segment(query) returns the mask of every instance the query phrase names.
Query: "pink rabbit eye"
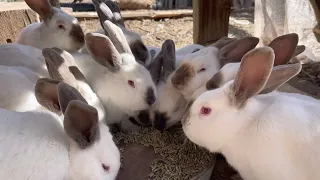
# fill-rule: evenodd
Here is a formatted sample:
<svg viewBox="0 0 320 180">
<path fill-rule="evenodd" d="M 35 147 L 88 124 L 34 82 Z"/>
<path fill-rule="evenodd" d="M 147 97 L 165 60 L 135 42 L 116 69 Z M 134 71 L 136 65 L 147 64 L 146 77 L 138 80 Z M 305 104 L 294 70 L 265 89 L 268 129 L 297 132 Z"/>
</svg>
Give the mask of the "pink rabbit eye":
<svg viewBox="0 0 320 180">
<path fill-rule="evenodd" d="M 104 164 L 102 164 L 102 169 L 103 167 L 104 171 L 108 172 L 110 170 L 110 166 L 108 166 Z"/>
<path fill-rule="evenodd" d="M 201 115 L 209 115 L 211 112 L 211 108 L 207 107 L 201 107 L 200 112 Z"/>
<path fill-rule="evenodd" d="M 128 80 L 128 84 L 132 87 L 135 88 L 135 84 L 132 80 Z"/>
</svg>

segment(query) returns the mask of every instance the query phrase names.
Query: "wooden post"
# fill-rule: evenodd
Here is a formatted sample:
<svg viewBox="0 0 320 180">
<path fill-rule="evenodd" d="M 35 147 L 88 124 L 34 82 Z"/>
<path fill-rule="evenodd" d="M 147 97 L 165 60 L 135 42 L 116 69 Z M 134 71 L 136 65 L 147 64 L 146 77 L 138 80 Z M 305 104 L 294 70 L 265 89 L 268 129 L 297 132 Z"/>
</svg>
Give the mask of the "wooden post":
<svg viewBox="0 0 320 180">
<path fill-rule="evenodd" d="M 229 15 L 230 17 L 232 1 L 230 0 L 193 0 L 193 33 L 194 43 L 204 45 L 212 43 L 216 41 L 222 37 L 228 35 Z"/>
</svg>

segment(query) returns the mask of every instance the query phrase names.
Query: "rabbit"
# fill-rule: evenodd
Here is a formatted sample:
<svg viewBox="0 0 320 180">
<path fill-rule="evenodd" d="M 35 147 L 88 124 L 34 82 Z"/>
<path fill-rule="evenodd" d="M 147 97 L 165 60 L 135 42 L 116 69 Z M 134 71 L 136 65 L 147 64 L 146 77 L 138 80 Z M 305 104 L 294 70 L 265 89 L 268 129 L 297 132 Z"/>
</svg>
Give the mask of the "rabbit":
<svg viewBox="0 0 320 180">
<path fill-rule="evenodd" d="M 242 39 L 238 40 L 230 38 L 223 37 L 218 41 L 210 46 L 202 49 L 194 53 L 188 54 L 181 62 L 178 68 L 174 71 L 172 76 L 171 81 L 174 87 L 181 92 L 186 100 L 189 100 L 192 95 L 196 90 L 202 86 L 216 73 L 222 68 L 225 64 L 233 62 L 239 62 L 244 54 L 255 47 L 258 43 L 260 39 L 253 37 L 246 37 Z"/>
<path fill-rule="evenodd" d="M 43 96 L 46 98 L 48 97 L 43 91 L 52 89 L 51 83 L 54 82 L 51 80 L 38 82 L 39 79 L 44 77 L 59 81 L 64 81 L 76 88 L 87 100 L 89 105 L 93 106 L 99 111 L 99 120 L 106 121 L 106 112 L 104 107 L 100 100 L 87 83 L 84 76 L 77 67 L 71 54 L 66 51 L 56 48 L 46 48 L 41 51 L 39 50 L 33 51 L 37 48 L 35 48 L 17 44 L 15 45 L 9 45 L 4 48 L 0 48 L 0 52 L 3 56 L 2 50 L 7 55 L 12 58 L 9 62 L 6 58 L 0 61 L 0 64 L 6 64 L 7 66 L 0 65 L 0 81 L 2 85 L 1 87 L 0 96 L 2 100 L 0 104 L 0 108 L 22 112 L 39 109 L 45 109 L 37 101 Z M 37 72 L 31 71 L 43 66 L 45 66 L 44 70 L 47 72 L 41 77 Z M 55 108 L 54 104 L 46 104 L 46 107 L 50 105 L 49 110 L 59 113 L 59 109 Z M 29 52 L 36 52 L 38 58 L 33 58 Z M 40 59 L 39 51 L 42 56 Z M 36 92 L 33 91 L 36 86 Z"/>
<path fill-rule="evenodd" d="M 55 47 L 66 50 L 70 52 L 74 52 L 78 50 L 83 47 L 84 43 L 84 34 L 82 29 L 77 19 L 71 16 L 64 12 L 60 9 L 59 0 L 24 0 L 30 8 L 40 15 L 43 21 L 38 23 L 33 23 L 27 26 L 21 30 L 17 38 L 16 42 L 20 44 L 31 46 L 39 49 Z M 51 6 L 50 1 L 52 4 Z"/>
<path fill-rule="evenodd" d="M 275 66 L 287 64 L 289 62 L 294 62 L 299 63 L 299 61 L 295 61 L 291 60 L 293 59 L 304 51 L 303 45 L 299 46 L 297 46 L 298 42 L 298 35 L 294 33 L 290 33 L 292 34 L 288 34 L 280 36 L 274 39 L 269 45 L 275 52 L 275 59 L 274 64 Z M 194 101 L 199 95 L 208 90 L 210 90 L 221 87 L 223 85 L 229 81 L 234 79 L 237 73 L 240 66 L 240 63 L 229 63 L 222 67 L 220 71 L 213 76 L 212 77 L 206 84 L 195 91 L 192 96 L 190 102 Z"/>
<path fill-rule="evenodd" d="M 185 56 L 186 56 L 191 53 L 194 53 L 204 48 L 205 48 L 205 46 L 198 44 L 190 44 L 178 49 L 177 49 L 175 54 L 176 54 L 175 68 L 177 68 Z M 151 46 L 147 46 L 147 48 L 151 55 L 151 51 L 154 51 L 154 56 L 158 55 L 158 54 L 161 50 L 161 48 L 159 48 Z"/>
<path fill-rule="evenodd" d="M 107 19 L 119 27 L 122 31 L 125 37 L 125 39 L 128 43 L 131 51 L 134 56 L 136 59 L 136 61 L 143 65 L 147 68 L 149 68 L 151 60 L 151 56 L 145 44 L 144 44 L 140 35 L 134 32 L 127 29 L 126 29 L 123 18 L 122 18 L 119 6 L 116 3 L 112 1 L 92 0 L 98 15 L 102 29 L 96 31 L 96 33 L 100 33 L 109 36 L 109 35 L 108 31 L 104 29 L 104 23 Z M 87 51 L 84 46 L 82 52 L 87 52 Z"/>
<path fill-rule="evenodd" d="M 152 107 L 153 117 L 152 123 L 155 128 L 162 131 L 170 127 L 180 121 L 185 112 L 185 108 L 186 102 L 181 93 L 174 88 L 171 82 L 172 73 L 175 69 L 175 64 L 176 56 L 175 45 L 172 40 L 166 40 L 162 46 L 162 51 L 158 54 L 154 60 L 154 62 L 158 61 L 162 61 L 163 68 L 161 74 L 157 73 L 155 74 L 153 69 L 157 69 L 162 66 L 151 64 L 150 69 L 151 73 L 155 79 L 160 79 L 156 82 L 157 84 L 157 90 L 158 98 L 155 105 Z"/>
<path fill-rule="evenodd" d="M 55 79 L 53 80 L 63 81 L 76 88 L 85 99 L 87 100 L 88 104 L 92 106 L 97 109 L 99 116 L 99 121 L 107 122 L 106 115 L 106 111 L 104 106 L 99 98 L 95 92 L 91 88 L 88 84 L 85 77 L 79 69 L 72 55 L 66 51 L 58 48 L 46 48 L 42 51 L 45 58 L 48 71 L 50 75 L 50 78 Z"/>
<path fill-rule="evenodd" d="M 36 48 L 16 43 L 10 43 L 6 44 L 1 44 L 0 47 L 0 65 L 7 66 L 18 66 L 27 68 L 36 74 L 37 76 L 42 77 L 49 77 L 49 74 L 46 67 L 45 60 L 42 54 L 42 51 Z"/>
<path fill-rule="evenodd" d="M 122 118 L 126 115 L 132 116 L 136 116 L 139 111 L 146 110 L 153 106 L 157 98 L 156 88 L 150 74 L 147 69 L 136 61 L 125 38 L 121 29 L 110 21 L 106 20 L 104 25 L 110 37 L 97 33 L 89 33 L 85 35 L 86 47 L 89 54 L 81 53 L 72 53 L 73 56 L 80 70 L 84 75 L 89 85 L 98 96 L 104 105 L 108 107 L 107 112 L 108 124 L 116 124 L 121 125 Z"/>
<path fill-rule="evenodd" d="M 186 102 L 183 97 L 181 93 L 174 88 L 169 80 L 170 78 L 170 74 L 174 71 L 175 67 L 175 57 L 176 59 L 175 50 L 175 45 L 172 40 L 168 39 L 162 45 L 162 49 L 153 59 L 150 65 L 150 69 L 149 70 L 153 80 L 157 87 L 157 93 L 158 97 L 156 101 L 155 105 L 148 110 L 139 112 L 138 117 L 130 117 L 129 120 L 135 124 L 140 125 L 147 126 L 151 124 L 157 129 L 161 131 L 165 130 L 173 125 L 177 122 L 179 122 L 185 111 Z"/>
<path fill-rule="evenodd" d="M 0 121 L 0 169 L 1 167 L 0 179 L 20 180 L 23 179 L 38 179 L 55 180 L 59 179 L 72 180 L 114 180 L 118 173 L 120 166 L 120 153 L 112 138 L 108 127 L 103 123 L 98 121 L 98 111 L 93 107 L 87 104 L 86 100 L 74 88 L 61 81 L 57 86 L 57 90 L 55 96 L 64 115 L 63 121 L 55 114 L 48 111 L 40 111 L 18 112 L 2 109 L 0 109 L 1 116 Z"/>
<path fill-rule="evenodd" d="M 212 152 L 218 152 L 223 154 L 226 158 L 229 164 L 238 170 L 243 179 L 248 180 L 301 180 L 320 179 L 320 173 L 317 168 L 320 166 L 320 132 L 318 128 L 320 125 L 320 104 L 319 100 L 303 95 L 273 91 L 273 89 L 290 79 L 301 71 L 302 63 L 283 65 L 286 68 L 273 67 L 275 58 L 274 50 L 269 46 L 256 48 L 250 51 L 242 58 L 241 64 L 235 79 L 228 82 L 220 88 L 207 91 L 202 94 L 195 100 L 182 120 L 183 130 L 187 137 L 193 142 L 207 149 Z M 270 80 L 272 73 L 272 69 L 278 69 L 277 77 Z M 267 89 L 267 93 L 258 94 Z M 288 73 L 288 68 L 291 73 Z"/>
</svg>

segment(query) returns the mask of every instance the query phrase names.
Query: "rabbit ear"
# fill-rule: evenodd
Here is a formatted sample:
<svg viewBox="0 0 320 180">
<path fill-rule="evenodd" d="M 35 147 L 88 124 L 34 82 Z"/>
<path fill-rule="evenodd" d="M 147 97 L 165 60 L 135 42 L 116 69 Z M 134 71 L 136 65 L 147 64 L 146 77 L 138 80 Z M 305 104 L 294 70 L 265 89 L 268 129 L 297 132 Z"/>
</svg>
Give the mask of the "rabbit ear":
<svg viewBox="0 0 320 180">
<path fill-rule="evenodd" d="M 72 73 L 76 80 L 84 82 L 86 82 L 86 78 L 85 77 L 82 73 L 78 68 L 79 67 L 74 66 L 70 66 L 69 69 L 70 72 Z"/>
<path fill-rule="evenodd" d="M 76 87 L 77 83 L 76 79 L 70 71 L 69 66 L 75 65 L 74 59 L 73 58 L 71 54 L 66 51 L 56 48 L 43 48 L 42 53 L 45 58 L 46 63 L 49 74 L 52 79 L 57 80 L 64 81 L 73 86 Z"/>
<path fill-rule="evenodd" d="M 154 83 L 157 84 L 160 79 L 162 66 L 162 52 L 159 52 L 157 56 L 151 61 L 149 71 Z"/>
<path fill-rule="evenodd" d="M 57 86 L 60 81 L 50 79 L 46 78 L 40 78 L 37 82 L 35 86 L 35 94 L 36 98 L 39 103 L 40 104 L 45 107 L 49 110 L 58 114 L 59 114 L 61 110 L 58 98 Z"/>
<path fill-rule="evenodd" d="M 132 52 L 126 39 L 121 28 L 112 23 L 112 22 L 108 20 L 104 22 L 104 26 L 106 31 L 108 32 L 110 39 L 120 54 L 121 53 L 127 53 L 132 55 Z"/>
<path fill-rule="evenodd" d="M 287 64 L 293 56 L 294 52 L 295 53 L 298 42 L 298 35 L 295 33 L 290 33 L 292 34 L 288 34 L 281 36 L 280 36 L 273 40 L 268 46 L 272 48 L 273 49 L 275 53 L 275 57 L 274 66 L 285 64 Z"/>
<path fill-rule="evenodd" d="M 105 1 L 105 4 L 109 7 L 113 14 L 113 23 L 118 24 L 116 25 L 120 25 L 124 27 L 125 27 L 124 21 L 121 14 L 120 9 L 120 7 L 113 1 Z"/>
<path fill-rule="evenodd" d="M 223 37 L 219 39 L 219 40 L 209 46 L 214 46 L 219 49 L 220 49 L 229 44 L 232 42 L 236 41 L 237 39 L 235 38 Z"/>
<path fill-rule="evenodd" d="M 211 90 L 221 87 L 222 79 L 222 73 L 219 72 L 217 73 L 208 81 L 207 80 L 206 87 L 207 90 Z"/>
<path fill-rule="evenodd" d="M 93 3 L 97 12 L 102 28 L 104 28 L 104 25 L 103 25 L 106 20 L 108 20 L 115 24 L 125 27 L 123 19 L 121 15 L 119 6 L 115 3 L 112 1 L 108 1 L 104 2 L 100 0 L 92 0 Z"/>
<path fill-rule="evenodd" d="M 275 55 L 273 49 L 269 47 L 264 47 L 260 48 L 257 48 L 250 51 L 243 57 L 241 63 L 240 68 L 232 85 L 231 86 L 231 91 L 229 96 L 231 104 L 239 108 L 243 107 L 248 99 L 261 92 L 267 81 L 270 75 L 273 66 L 274 60 Z"/>
<path fill-rule="evenodd" d="M 91 146 L 93 144 L 100 139 L 100 133 L 98 117 L 98 111 L 93 107 L 89 105 L 88 104 L 78 100 L 70 100 L 72 101 L 68 102 L 67 108 L 64 114 L 65 115 L 64 120 L 64 128 L 66 133 L 70 138 L 76 142 L 81 149 L 84 149 Z"/>
<path fill-rule="evenodd" d="M 113 14 L 109 7 L 103 2 L 102 2 L 99 0 L 92 0 L 93 3 L 97 12 L 99 19 L 100 23 L 102 27 L 105 31 L 107 34 L 105 35 L 108 35 L 108 33 L 105 29 L 104 26 L 104 22 L 107 20 L 112 21 L 113 17 Z"/>
<path fill-rule="evenodd" d="M 147 48 L 141 40 L 135 40 L 130 43 L 130 48 L 136 60 L 136 61 L 145 66 L 147 65 L 147 60 L 148 62 L 149 56 L 148 50 Z"/>
<path fill-rule="evenodd" d="M 33 10 L 40 15 L 42 19 L 46 20 L 51 18 L 53 14 L 53 9 L 49 1 L 50 0 L 25 0 L 26 4 Z"/>
<path fill-rule="evenodd" d="M 268 80 L 263 90 L 263 91 L 260 92 L 260 94 L 266 94 L 271 92 L 277 89 L 285 83 L 295 76 L 301 71 L 302 67 L 301 63 L 297 63 L 295 64 L 288 64 L 276 66 L 274 67 Z"/>
<path fill-rule="evenodd" d="M 89 33 L 85 35 L 86 47 L 88 51 L 88 52 L 94 59 L 95 61 L 104 66 L 108 68 L 111 72 L 116 72 L 120 69 L 122 64 L 122 60 L 121 56 L 111 41 L 107 36 L 97 33 Z"/>
<path fill-rule="evenodd" d="M 173 40 L 169 39 L 163 43 L 162 48 L 163 66 L 163 70 L 164 78 L 167 79 L 167 78 L 175 69 L 176 53 L 175 48 L 175 44 Z"/>
<path fill-rule="evenodd" d="M 52 7 L 54 7 L 60 9 L 61 7 L 59 1 L 60 0 L 49 0 Z"/>
<path fill-rule="evenodd" d="M 304 45 L 298 45 L 296 48 L 296 49 L 292 57 L 295 57 L 304 52 L 306 48 Z"/>
<path fill-rule="evenodd" d="M 60 82 L 57 86 L 58 98 L 61 109 L 64 114 L 65 112 L 69 102 L 72 100 L 77 100 L 81 101 L 85 103 L 87 103 L 87 102 L 79 92 L 75 88 L 64 82 Z"/>
<path fill-rule="evenodd" d="M 230 43 L 222 48 L 219 52 L 219 55 L 218 55 L 221 65 L 221 67 L 226 64 L 232 62 L 240 62 L 242 57 L 249 51 L 256 47 L 259 41 L 259 38 L 253 37 L 246 37 L 241 39 Z"/>
</svg>

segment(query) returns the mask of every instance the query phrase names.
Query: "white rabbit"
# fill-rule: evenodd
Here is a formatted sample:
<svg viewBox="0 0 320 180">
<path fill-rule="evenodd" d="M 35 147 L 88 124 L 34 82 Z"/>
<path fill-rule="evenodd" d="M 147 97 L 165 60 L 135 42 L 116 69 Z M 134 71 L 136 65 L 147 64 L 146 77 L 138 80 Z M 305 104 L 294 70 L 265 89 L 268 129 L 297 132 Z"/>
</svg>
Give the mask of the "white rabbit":
<svg viewBox="0 0 320 180">
<path fill-rule="evenodd" d="M 287 68 L 280 68 L 279 78 L 274 78 L 272 83 L 269 77 L 274 63 L 275 56 L 274 51 L 271 47 L 262 47 L 250 51 L 243 57 L 240 68 L 236 76 L 235 80 L 230 81 L 220 88 L 208 91 L 199 96 L 194 102 L 182 120 L 183 129 L 188 138 L 195 143 L 206 148 L 212 152 L 220 152 L 225 156 L 229 164 L 238 170 L 243 179 L 248 180 L 301 180 L 320 179 L 320 173 L 318 169 L 320 165 L 320 132 L 318 127 L 320 127 L 320 104 L 319 100 L 296 94 L 273 91 L 271 87 L 276 87 L 299 73 L 301 69 L 301 64 L 287 65 L 281 65 Z M 267 86 L 269 93 L 259 95 L 266 87 L 267 81 L 273 85 Z M 288 68 L 290 69 L 291 73 L 287 73 Z M 274 69 L 278 69 L 277 65 Z"/>
<path fill-rule="evenodd" d="M 157 129 L 162 131 L 179 122 L 186 110 L 185 108 L 186 102 L 183 97 L 182 94 L 173 87 L 170 81 L 170 74 L 174 71 L 175 67 L 175 43 L 171 40 L 167 40 L 162 44 L 162 49 L 151 62 L 149 71 L 157 87 L 157 93 L 158 97 L 154 106 L 149 109 L 144 111 L 140 111 L 137 117 L 129 117 L 129 120 L 135 124 L 147 126 L 147 125 L 151 124 Z"/>
<path fill-rule="evenodd" d="M 64 118 L 63 123 L 59 117 L 49 111 L 45 112 L 31 111 L 33 112 L 17 112 L 1 109 L 0 110 L 0 179 L 21 180 L 21 179 L 72 180 L 114 180 L 117 176 L 120 165 L 120 153 L 114 142 L 107 126 L 98 121 L 98 113 L 96 109 L 88 104 L 75 89 L 65 83 L 62 82 L 58 84 L 56 97 L 64 114 Z"/>
<path fill-rule="evenodd" d="M 158 96 L 157 100 L 155 104 L 151 109 L 151 121 L 154 127 L 160 130 L 164 130 L 170 127 L 180 121 L 185 112 L 186 101 L 181 93 L 176 89 L 174 87 L 171 82 L 171 73 L 175 70 L 176 58 L 175 43 L 171 40 L 166 40 L 162 46 L 162 51 L 155 57 L 151 63 L 150 68 L 150 72 L 154 80 L 157 85 L 157 92 Z"/>
<path fill-rule="evenodd" d="M 16 43 L 9 43 L 7 44 L 1 44 L 0 47 L 0 65 L 9 66 L 19 66 L 24 67 L 29 69 L 41 77 L 49 77 L 49 75 L 46 67 L 45 60 L 42 54 L 42 51 L 36 48 L 29 46 L 23 45 Z"/>
<path fill-rule="evenodd" d="M 301 46 L 297 46 L 298 42 L 298 35 L 294 33 L 290 33 L 292 34 L 287 34 L 276 38 L 268 45 L 274 50 L 275 54 L 275 59 L 274 64 L 275 66 L 282 65 L 286 64 L 291 61 L 305 49 L 303 45 Z M 234 79 L 239 69 L 240 65 L 240 63 L 229 63 L 222 67 L 220 71 L 215 74 L 205 85 L 196 90 L 193 94 L 191 98 L 191 103 L 195 99 L 202 93 L 208 90 L 210 90 L 221 87 L 223 85 L 229 81 Z M 300 63 L 299 61 L 295 61 L 295 62 Z"/>
<path fill-rule="evenodd" d="M 45 102 L 48 102 L 48 96 L 43 93 L 47 90 L 53 89 L 56 87 L 51 85 L 53 82 L 57 83 L 57 81 L 50 80 L 37 82 L 41 77 L 50 77 L 55 80 L 64 81 L 76 88 L 88 102 L 88 104 L 95 107 L 99 113 L 99 120 L 106 121 L 106 112 L 103 105 L 96 94 L 95 94 L 87 83 L 83 75 L 77 67 L 71 54 L 63 50 L 56 48 L 46 48 L 41 51 L 35 48 L 18 44 L 12 44 L 5 45 L 0 45 L 0 53 L 4 58 L 0 60 L 0 64 L 3 64 L 7 66 L 0 66 L 0 82 L 2 85 L 0 88 L 0 96 L 2 100 L 0 104 L 0 108 L 1 108 L 23 112 L 39 109 L 43 109 L 37 100 L 41 96 L 45 96 Z M 56 104 L 47 104 L 46 107 L 57 113 L 61 110 L 56 108 Z M 34 53 L 35 57 L 34 57 L 29 53 Z M 33 92 L 36 87 L 36 94 Z M 38 70 L 39 73 L 32 72 Z M 51 75 L 49 76 L 48 69 Z"/>
<path fill-rule="evenodd" d="M 233 62 L 239 62 L 244 54 L 255 47 L 258 43 L 259 39 L 254 37 L 248 37 L 235 41 L 235 39 L 229 38 L 224 37 L 212 45 L 190 54 L 184 57 L 178 68 L 174 71 L 171 79 L 173 86 L 181 92 L 186 100 L 188 100 L 196 90 L 202 86 L 216 73 L 220 70 L 222 66 L 228 63 Z"/>
<path fill-rule="evenodd" d="M 108 32 L 110 39 L 106 36 L 98 33 L 89 33 L 85 35 L 86 47 L 89 53 L 90 54 L 80 53 L 72 53 L 79 68 L 86 78 L 88 83 L 98 96 L 104 105 L 108 107 L 107 112 L 108 124 L 120 123 L 123 116 L 127 114 L 130 116 L 135 116 L 140 111 L 149 109 L 155 102 L 157 96 L 154 83 L 153 82 L 150 74 L 147 69 L 136 61 L 124 36 L 121 29 L 119 27 L 107 20 L 104 24 L 105 28 Z"/>
<path fill-rule="evenodd" d="M 24 0 L 30 8 L 39 14 L 43 21 L 39 23 L 33 23 L 22 29 L 16 41 L 16 42 L 21 44 L 35 47 L 41 50 L 44 48 L 56 47 L 72 52 L 76 51 L 83 47 L 84 43 L 84 34 L 82 29 L 79 24 L 78 20 L 64 12 L 59 8 L 59 0 Z M 57 7 L 53 7 L 54 4 Z M 51 6 L 50 2 L 53 4 Z"/>
</svg>

